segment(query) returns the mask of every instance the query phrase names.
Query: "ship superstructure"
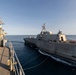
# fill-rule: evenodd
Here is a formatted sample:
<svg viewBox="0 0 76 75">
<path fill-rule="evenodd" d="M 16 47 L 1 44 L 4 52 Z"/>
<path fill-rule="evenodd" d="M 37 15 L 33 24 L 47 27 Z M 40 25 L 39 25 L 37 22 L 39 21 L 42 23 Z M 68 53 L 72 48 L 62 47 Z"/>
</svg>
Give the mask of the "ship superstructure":
<svg viewBox="0 0 76 75">
<path fill-rule="evenodd" d="M 61 42 L 59 41 L 64 42 L 68 41 L 67 40 L 66 36 L 64 36 L 66 35 L 61 32 L 63 31 L 58 30 L 60 31 L 56 34 L 54 34 L 51 32 L 46 30 L 45 25 L 44 26 L 43 24 L 41 33 L 37 35 L 37 39 L 41 39 L 53 42 Z"/>
<path fill-rule="evenodd" d="M 1 20 L 0 18 L 0 46 L 5 46 L 5 44 L 7 41 L 5 38 L 6 33 L 4 31 L 2 28 L 3 23 L 4 24 Z"/>
</svg>

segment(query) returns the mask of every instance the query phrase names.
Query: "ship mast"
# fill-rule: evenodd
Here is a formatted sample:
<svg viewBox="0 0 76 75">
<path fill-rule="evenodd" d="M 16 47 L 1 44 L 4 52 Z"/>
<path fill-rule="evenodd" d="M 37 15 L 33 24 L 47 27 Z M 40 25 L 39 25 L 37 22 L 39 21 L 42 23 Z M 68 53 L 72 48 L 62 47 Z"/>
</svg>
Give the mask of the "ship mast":
<svg viewBox="0 0 76 75">
<path fill-rule="evenodd" d="M 45 23 L 44 24 L 42 27 L 42 31 L 40 32 L 46 32 Z"/>
<path fill-rule="evenodd" d="M 1 19 L 0 17 L 0 40 L 2 40 L 6 34 L 2 28 L 3 23 L 4 24 Z"/>
</svg>

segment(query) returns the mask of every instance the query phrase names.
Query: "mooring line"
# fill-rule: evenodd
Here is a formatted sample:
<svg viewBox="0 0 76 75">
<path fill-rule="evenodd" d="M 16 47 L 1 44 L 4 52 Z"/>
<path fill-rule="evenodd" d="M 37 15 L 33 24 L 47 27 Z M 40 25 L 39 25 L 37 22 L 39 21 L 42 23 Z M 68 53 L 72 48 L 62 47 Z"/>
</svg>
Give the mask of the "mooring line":
<svg viewBox="0 0 76 75">
<path fill-rule="evenodd" d="M 22 65 L 23 66 L 33 61 L 41 55 L 40 53 L 39 55 L 28 62 Z"/>
<path fill-rule="evenodd" d="M 16 41 L 12 41 L 11 42 L 19 43 L 23 43 L 25 42 Z"/>
<path fill-rule="evenodd" d="M 32 69 L 37 67 L 44 63 L 48 58 L 47 56 L 45 60 L 43 60 L 40 64 L 27 68 L 23 70 L 25 70 Z"/>
</svg>

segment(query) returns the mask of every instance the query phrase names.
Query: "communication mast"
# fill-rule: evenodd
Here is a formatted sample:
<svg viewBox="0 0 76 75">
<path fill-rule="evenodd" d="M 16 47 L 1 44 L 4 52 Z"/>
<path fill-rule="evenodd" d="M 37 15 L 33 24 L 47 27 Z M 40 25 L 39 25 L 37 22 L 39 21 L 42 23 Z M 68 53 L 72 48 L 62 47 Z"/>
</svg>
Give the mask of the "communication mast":
<svg viewBox="0 0 76 75">
<path fill-rule="evenodd" d="M 45 23 L 44 24 L 42 27 L 42 31 L 40 32 L 46 32 Z"/>
</svg>

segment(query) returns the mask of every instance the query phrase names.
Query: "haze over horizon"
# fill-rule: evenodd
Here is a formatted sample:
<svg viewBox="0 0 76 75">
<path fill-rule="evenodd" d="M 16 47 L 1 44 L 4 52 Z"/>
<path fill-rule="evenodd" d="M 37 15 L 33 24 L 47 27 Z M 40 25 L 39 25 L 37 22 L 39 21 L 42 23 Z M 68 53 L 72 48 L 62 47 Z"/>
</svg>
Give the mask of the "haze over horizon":
<svg viewBox="0 0 76 75">
<path fill-rule="evenodd" d="M 0 16 L 2 19 L 2 21 L 6 24 L 2 26 L 4 27 L 3 28 L 8 35 L 35 35 L 39 33 L 40 33 L 42 25 L 45 23 L 46 24 L 46 28 L 48 31 L 52 31 L 54 33 L 58 33 L 59 29 L 60 30 L 65 34 L 72 35 L 76 35 L 76 28 L 75 30 L 76 26 L 76 0 L 0 0 Z"/>
</svg>

